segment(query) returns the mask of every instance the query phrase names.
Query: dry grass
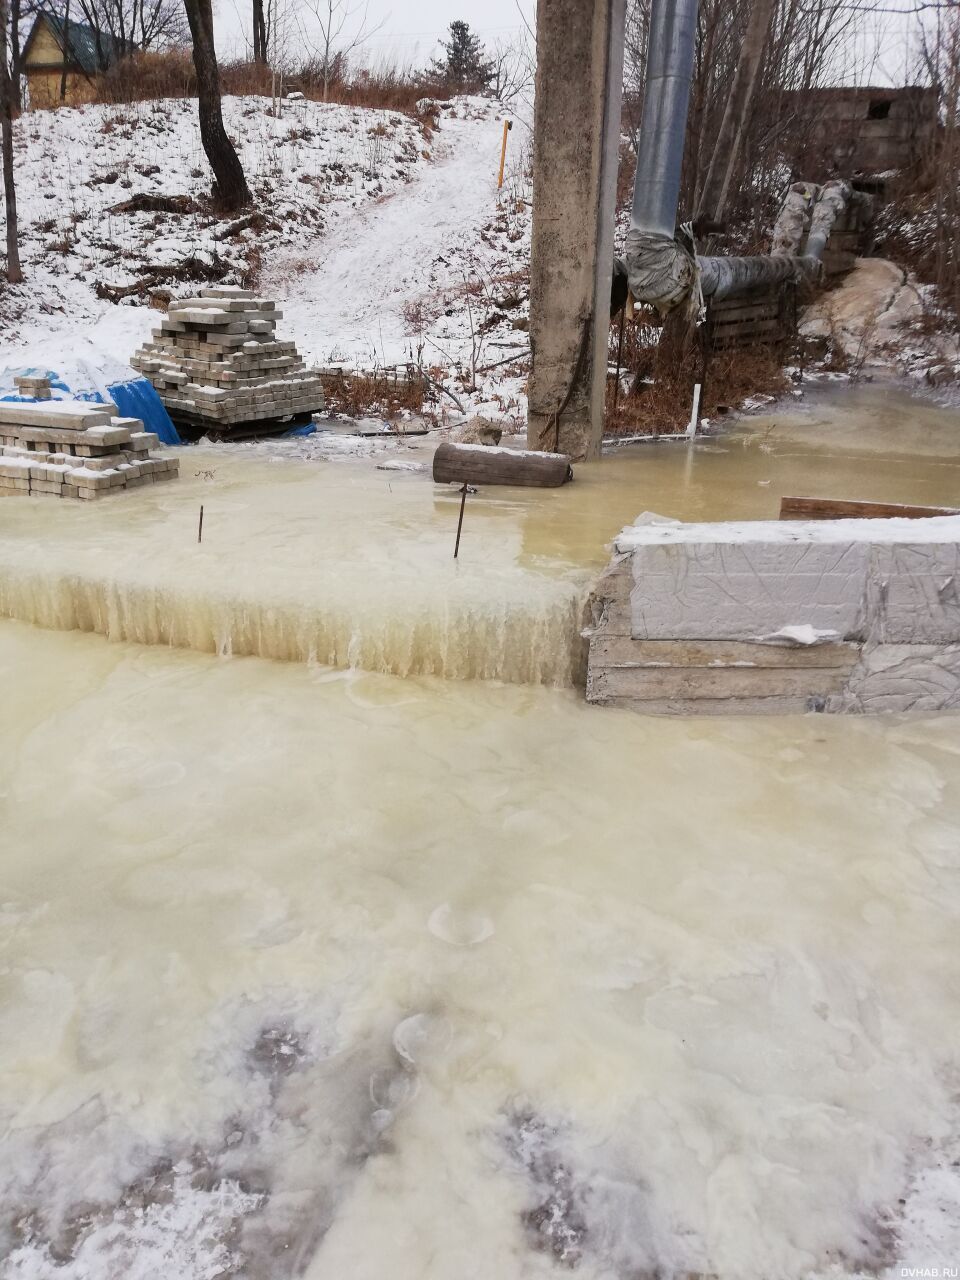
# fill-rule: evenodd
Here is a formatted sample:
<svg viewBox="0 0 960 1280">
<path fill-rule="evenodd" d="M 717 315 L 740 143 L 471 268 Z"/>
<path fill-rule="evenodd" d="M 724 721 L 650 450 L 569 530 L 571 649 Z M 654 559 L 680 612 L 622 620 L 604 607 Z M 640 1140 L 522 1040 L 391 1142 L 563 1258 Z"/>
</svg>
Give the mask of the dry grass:
<svg viewBox="0 0 960 1280">
<path fill-rule="evenodd" d="M 172 50 L 167 52 L 137 54 L 122 60 L 96 80 L 96 101 L 104 103 L 127 103 L 138 101 L 196 96 L 196 77 L 191 54 L 185 50 Z"/>
<path fill-rule="evenodd" d="M 283 77 L 282 92 L 300 91 L 309 99 L 351 106 L 390 110 L 418 118 L 428 127 L 435 121 L 429 107 L 419 112 L 417 104 L 425 99 L 449 96 L 437 91 L 437 86 L 421 72 L 386 63 L 370 68 L 335 67 L 324 98 L 322 73 L 315 64 L 308 61 L 294 73 Z M 196 96 L 196 74 L 189 50 L 178 49 L 159 53 L 138 54 L 123 60 L 97 79 L 95 102 L 117 103 Z M 275 84 L 270 68 L 252 61 L 222 62 L 220 68 L 222 90 L 226 94 L 272 96 Z"/>
<path fill-rule="evenodd" d="M 719 350 L 711 354 L 704 373 L 704 352 L 696 339 L 684 354 L 665 354 L 656 344 L 658 330 L 642 319 L 636 323 L 626 322 L 621 370 L 633 377 L 633 388 L 628 392 L 620 391 L 615 412 L 613 379 L 607 381 L 605 435 L 616 436 L 683 432 L 689 422 L 694 384 L 704 382 L 700 417 L 716 418 L 754 394 L 778 395 L 787 389 L 788 383 L 781 366 L 780 355 L 775 347 Z M 611 327 L 610 363 L 615 365 L 617 354 L 618 324 Z"/>
<path fill-rule="evenodd" d="M 424 415 L 429 389 L 423 379 L 415 375 L 406 377 L 389 370 L 378 370 L 371 374 L 350 374 L 342 373 L 326 375 L 322 378 L 327 411 L 358 419 L 369 416 L 378 416 L 388 420 L 398 419 L 405 411 L 420 416 Z"/>
</svg>

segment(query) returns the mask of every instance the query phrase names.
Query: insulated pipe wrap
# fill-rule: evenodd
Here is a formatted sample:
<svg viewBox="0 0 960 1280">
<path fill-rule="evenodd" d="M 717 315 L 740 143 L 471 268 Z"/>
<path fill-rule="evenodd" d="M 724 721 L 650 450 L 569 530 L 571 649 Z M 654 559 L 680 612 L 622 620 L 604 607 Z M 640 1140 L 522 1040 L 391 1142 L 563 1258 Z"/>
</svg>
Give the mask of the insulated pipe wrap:
<svg viewBox="0 0 960 1280">
<path fill-rule="evenodd" d="M 783 254 L 772 254 L 741 257 L 701 257 L 697 260 L 701 275 L 701 286 L 703 295 L 717 301 L 789 280 L 798 280 L 802 277 L 818 278 L 821 268 L 819 261 L 808 256 L 791 256 Z"/>
<path fill-rule="evenodd" d="M 694 287 L 696 276 L 696 265 L 693 258 L 672 236 L 633 228 L 628 232 L 622 261 L 627 273 L 630 290 L 636 300 L 656 307 L 663 315 L 690 297 Z"/>
</svg>

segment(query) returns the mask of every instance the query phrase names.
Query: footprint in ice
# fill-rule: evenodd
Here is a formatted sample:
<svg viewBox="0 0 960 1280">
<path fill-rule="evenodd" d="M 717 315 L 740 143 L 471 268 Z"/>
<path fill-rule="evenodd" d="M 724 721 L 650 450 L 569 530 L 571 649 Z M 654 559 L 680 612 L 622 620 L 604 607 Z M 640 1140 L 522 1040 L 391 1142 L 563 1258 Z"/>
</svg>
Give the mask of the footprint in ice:
<svg viewBox="0 0 960 1280">
<path fill-rule="evenodd" d="M 435 1055 L 448 1046 L 452 1038 L 452 1032 L 449 1022 L 442 1016 L 426 1013 L 419 1013 L 410 1016 L 398 1023 L 393 1034 L 393 1045 L 397 1053 L 404 1061 L 412 1066 L 421 1064 L 428 1052 Z"/>
<path fill-rule="evenodd" d="M 428 920 L 428 930 L 436 937 L 452 945 L 459 946 L 477 945 L 492 936 L 496 929 L 491 919 L 483 913 L 467 909 L 457 910 L 447 902 L 437 907 L 431 914 Z"/>
<path fill-rule="evenodd" d="M 149 763 L 134 772 L 133 777 L 144 788 L 159 788 L 177 785 L 186 775 L 186 770 L 183 764 L 177 761 L 167 761 L 156 763 Z"/>
</svg>

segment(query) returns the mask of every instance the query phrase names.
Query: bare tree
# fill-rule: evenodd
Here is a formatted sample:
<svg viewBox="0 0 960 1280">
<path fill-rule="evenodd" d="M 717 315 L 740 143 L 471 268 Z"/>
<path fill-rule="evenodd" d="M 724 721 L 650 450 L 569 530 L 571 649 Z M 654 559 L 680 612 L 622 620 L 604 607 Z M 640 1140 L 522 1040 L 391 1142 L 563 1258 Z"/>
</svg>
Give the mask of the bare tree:
<svg viewBox="0 0 960 1280">
<path fill-rule="evenodd" d="M 3 152 L 4 190 L 4 218 L 6 222 L 6 277 L 10 284 L 19 284 L 24 272 L 20 268 L 19 229 L 17 218 L 17 189 L 14 185 L 13 164 L 13 83 L 10 77 L 10 61 L 6 40 L 9 18 L 8 0 L 0 0 L 0 148 Z"/>
<path fill-rule="evenodd" d="M 319 33 L 319 39 L 312 39 L 306 29 L 301 28 L 304 41 L 313 51 L 318 77 L 321 81 L 323 101 L 327 101 L 330 87 L 336 73 L 345 66 L 350 54 L 359 48 L 384 25 L 384 20 L 371 26 L 368 21 L 368 3 L 351 5 L 348 0 L 305 0 L 306 8 L 314 15 Z"/>
<path fill-rule="evenodd" d="M 960 6 L 955 0 L 951 5 L 937 9 L 934 15 L 924 14 L 919 23 L 919 56 L 922 74 L 938 91 L 941 126 L 921 161 L 928 190 L 930 237 L 919 266 L 927 277 L 936 285 L 938 296 L 956 317 L 960 317 L 960 172 Z"/>
<path fill-rule="evenodd" d="M 529 100 L 533 88 L 535 71 L 535 57 L 529 40 L 521 36 L 520 40 L 506 41 L 497 41 L 488 57 L 491 74 L 489 88 L 503 105 L 509 105 L 517 100 Z"/>
<path fill-rule="evenodd" d="M 270 40 L 270 28 L 269 17 L 271 13 L 271 8 L 269 0 L 265 8 L 264 0 L 252 0 L 253 53 L 254 61 L 263 65 L 267 65 Z"/>
<path fill-rule="evenodd" d="M 736 202 L 740 214 L 748 212 L 744 206 L 754 201 L 755 235 L 759 240 L 768 226 L 783 193 L 782 164 L 784 155 L 802 151 L 801 138 L 816 127 L 818 106 L 809 91 L 834 81 L 841 71 L 847 81 L 860 79 L 860 69 L 848 64 L 866 15 L 878 0 L 774 0 L 770 8 L 770 20 L 750 93 L 752 59 L 747 53 L 758 46 L 763 14 L 755 11 L 768 0 L 700 0 L 681 193 L 681 215 L 687 217 L 699 208 L 710 214 L 704 191 L 708 170 L 725 117 L 736 155 L 724 146 L 725 160 L 718 156 L 719 173 L 711 181 L 717 191 L 727 185 L 726 205 Z M 624 112 L 626 129 L 636 149 L 649 23 L 650 0 L 628 0 Z M 738 179 L 744 172 L 761 173 L 769 187 L 761 192 L 753 183 L 741 192 Z M 754 18 L 754 39 L 746 40 L 752 14 Z"/>
<path fill-rule="evenodd" d="M 0 136 L 0 149 L 2 153 L 2 163 L 6 236 L 6 277 L 10 284 L 20 283 L 23 278 L 19 256 L 18 233 L 18 221 L 14 173 L 13 132 L 13 116 L 14 102 L 8 50 L 8 0 L 0 0 Z"/>
<path fill-rule="evenodd" d="M 211 0 L 184 0 L 193 44 L 193 58 L 197 79 L 199 121 L 202 144 L 215 177 L 213 194 L 217 203 L 226 211 L 236 211 L 250 202 L 251 197 L 240 161 L 223 125 L 219 71 L 215 49 Z"/>
<path fill-rule="evenodd" d="M 754 97 L 762 57 L 766 48 L 776 0 L 753 0 L 733 82 L 697 208 L 698 216 L 717 220 L 722 219 L 736 168 L 742 152 L 744 135 Z"/>
<path fill-rule="evenodd" d="M 82 20 L 93 29 L 99 71 L 106 72 L 117 57 L 134 52 L 164 48 L 183 43 L 187 36 L 184 10 L 179 0 L 75 0 Z M 65 18 L 69 18 L 70 0 L 66 0 L 61 12 Z"/>
</svg>

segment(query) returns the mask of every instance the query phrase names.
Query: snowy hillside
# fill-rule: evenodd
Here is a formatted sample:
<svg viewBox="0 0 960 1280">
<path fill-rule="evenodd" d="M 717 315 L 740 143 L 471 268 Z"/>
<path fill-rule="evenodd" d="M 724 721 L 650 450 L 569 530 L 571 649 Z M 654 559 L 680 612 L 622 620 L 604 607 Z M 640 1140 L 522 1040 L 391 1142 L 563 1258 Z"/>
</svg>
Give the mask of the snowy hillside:
<svg viewBox="0 0 960 1280">
<path fill-rule="evenodd" d="M 507 413 L 517 409 L 520 380 L 502 386 L 503 360 L 525 352 L 530 209 L 520 129 L 513 131 L 504 190 L 495 189 L 503 120 L 492 103 L 466 99 L 443 105 L 435 132 L 405 115 L 304 101 L 286 102 L 279 120 L 273 117 L 269 98 L 225 98 L 226 127 L 237 145 L 256 203 L 238 220 L 215 215 L 209 204 L 210 174 L 200 143 L 195 100 L 173 100 L 28 113 L 17 124 L 16 154 L 25 284 L 0 293 L 0 368 L 40 358 L 71 364 L 126 361 L 155 322 L 158 299 L 187 295 L 211 279 L 255 285 L 284 304 L 284 330 L 310 360 L 383 365 L 413 359 L 427 366 L 459 372 L 458 395 Z"/>
<path fill-rule="evenodd" d="M 224 123 L 236 144 L 254 196 L 253 224 L 242 228 L 212 212 L 208 198 L 211 177 L 200 142 L 195 100 L 161 100 L 118 107 L 101 105 L 27 113 L 16 125 L 16 165 L 26 287 L 3 300 L 7 318 L 28 320 L 37 309 L 79 308 L 96 315 L 95 299 L 113 300 L 142 281 L 169 286 L 226 275 L 238 278 L 255 270 L 260 258 L 278 244 L 318 236 L 342 211 L 401 188 L 428 150 L 419 123 L 396 113 L 356 110 L 304 101 L 284 103 L 280 118 L 273 118 L 269 98 L 224 98 Z"/>
</svg>

